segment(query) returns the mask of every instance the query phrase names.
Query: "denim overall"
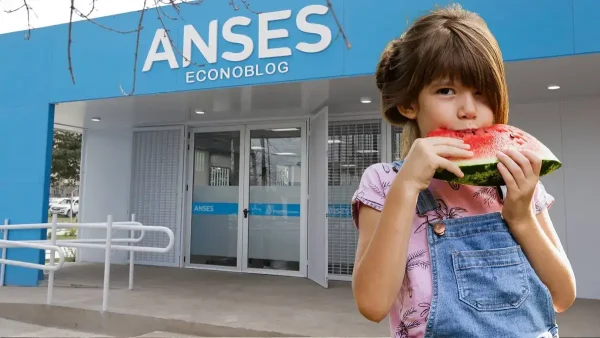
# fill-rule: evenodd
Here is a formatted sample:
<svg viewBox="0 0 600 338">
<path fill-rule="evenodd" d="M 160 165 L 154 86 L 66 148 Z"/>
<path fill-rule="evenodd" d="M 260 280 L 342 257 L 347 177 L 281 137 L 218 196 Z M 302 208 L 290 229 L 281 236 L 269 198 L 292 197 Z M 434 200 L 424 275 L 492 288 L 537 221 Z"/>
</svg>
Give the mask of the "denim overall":
<svg viewBox="0 0 600 338">
<path fill-rule="evenodd" d="M 425 338 L 432 337 L 536 337 L 558 338 L 558 332 L 552 300 L 549 291 L 539 278 L 526 258 L 520 247 L 510 233 L 500 212 L 451 219 L 447 219 L 427 227 L 427 233 L 431 264 L 433 285 L 431 306 L 426 328 Z M 419 194 L 417 205 L 418 213 L 423 214 L 438 208 L 438 204 L 431 192 L 427 189 Z M 402 163 L 393 163 L 398 166 Z"/>
</svg>

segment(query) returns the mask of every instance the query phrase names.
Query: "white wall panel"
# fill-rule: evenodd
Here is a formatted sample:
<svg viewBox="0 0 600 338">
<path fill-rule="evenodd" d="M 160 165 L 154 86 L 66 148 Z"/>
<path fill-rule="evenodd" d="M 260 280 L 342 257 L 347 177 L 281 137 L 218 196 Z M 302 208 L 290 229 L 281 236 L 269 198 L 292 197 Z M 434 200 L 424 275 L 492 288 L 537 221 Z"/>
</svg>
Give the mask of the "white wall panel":
<svg viewBox="0 0 600 338">
<path fill-rule="evenodd" d="M 578 297 L 600 299 L 600 264 L 596 261 L 600 254 L 600 247 L 597 243 L 597 239 L 600 235 L 600 222 L 592 216 L 598 200 L 597 195 L 600 190 L 600 181 L 596 177 L 600 161 L 597 155 L 600 154 L 600 134 L 594 130 L 600 123 L 600 115 L 597 110 L 600 105 L 600 98 L 591 98 L 515 105 L 511 107 L 510 123 L 527 131 L 535 136 L 548 146 L 563 163 L 563 167 L 558 171 L 541 179 L 549 193 L 557 200 L 549 211 L 555 228 L 567 253 L 575 273 Z"/>
<path fill-rule="evenodd" d="M 126 221 L 130 219 L 129 206 L 131 170 L 131 158 L 132 132 L 125 130 L 87 130 L 83 134 L 81 181 L 82 186 L 80 199 L 81 207 L 79 218 L 79 222 L 105 222 L 109 214 L 113 216 L 113 221 Z M 104 251 L 99 249 L 79 249 L 78 261 L 97 262 L 104 262 Z M 83 239 L 106 238 L 106 231 L 99 229 L 79 229 L 79 237 Z M 123 263 L 126 259 L 128 253 L 121 251 L 113 251 L 111 258 L 111 263 Z M 113 233 L 113 238 L 129 236 L 126 232 L 119 231 Z"/>
<path fill-rule="evenodd" d="M 600 187 L 600 181 L 598 177 L 598 169 L 600 165 L 600 134 L 596 130 L 600 123 L 600 99 L 582 99 L 562 102 L 561 113 L 563 140 L 563 152 L 565 183 L 564 197 L 566 201 L 566 216 L 568 252 L 577 280 L 577 287 L 578 297 L 600 299 L 600 264 L 598 260 L 600 256 L 600 246 L 597 241 L 600 236 L 600 219 L 594 215 L 598 206 Z"/>
</svg>

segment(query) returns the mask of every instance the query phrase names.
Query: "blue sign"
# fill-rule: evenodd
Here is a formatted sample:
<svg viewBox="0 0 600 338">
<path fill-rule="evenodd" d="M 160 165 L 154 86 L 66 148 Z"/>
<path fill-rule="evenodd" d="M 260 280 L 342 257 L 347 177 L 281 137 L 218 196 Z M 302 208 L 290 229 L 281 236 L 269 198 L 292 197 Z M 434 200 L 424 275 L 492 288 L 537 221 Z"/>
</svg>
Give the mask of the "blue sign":
<svg viewBox="0 0 600 338">
<path fill-rule="evenodd" d="M 300 217 L 300 204 L 270 204 L 258 203 L 254 203 L 249 205 L 250 215 L 255 216 L 277 216 L 296 217 Z"/>
<path fill-rule="evenodd" d="M 228 203 L 206 202 L 193 202 L 193 214 L 200 215 L 238 215 L 238 203 Z"/>
<path fill-rule="evenodd" d="M 249 209 L 249 214 L 253 216 L 271 216 L 300 217 L 300 204 L 281 204 L 259 203 L 251 203 Z M 237 215 L 240 209 L 237 203 L 209 202 L 193 202 L 193 214 L 198 215 Z M 328 218 L 352 218 L 351 208 L 351 204 L 328 204 Z"/>
<path fill-rule="evenodd" d="M 251 203 L 249 209 L 249 214 L 253 216 L 275 216 L 300 217 L 300 204 L 280 204 L 258 203 Z M 193 214 L 198 215 L 237 215 L 239 211 L 239 207 L 237 203 L 200 202 L 193 202 Z"/>
</svg>

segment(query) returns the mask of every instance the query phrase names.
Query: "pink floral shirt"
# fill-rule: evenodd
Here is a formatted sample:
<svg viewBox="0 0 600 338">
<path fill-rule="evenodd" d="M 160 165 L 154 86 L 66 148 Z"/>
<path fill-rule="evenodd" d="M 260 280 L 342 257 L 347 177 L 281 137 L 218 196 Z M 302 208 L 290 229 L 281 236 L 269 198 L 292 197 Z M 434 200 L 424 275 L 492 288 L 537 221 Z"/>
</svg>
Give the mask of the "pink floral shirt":
<svg viewBox="0 0 600 338">
<path fill-rule="evenodd" d="M 420 216 L 416 211 L 410 234 L 405 276 L 403 284 L 397 298 L 389 312 L 389 324 L 392 337 L 423 337 L 429 313 L 429 309 L 432 297 L 432 282 L 427 237 L 427 225 L 441 220 L 469 216 L 486 213 L 501 211 L 502 207 L 502 202 L 496 187 L 481 187 L 451 184 L 447 182 L 433 179 L 429 188 L 431 192 L 438 202 L 439 208 Z M 352 199 L 352 211 L 355 224 L 358 228 L 358 213 L 362 205 L 366 205 L 381 211 L 388 191 L 394 179 L 396 172 L 391 164 L 379 163 L 371 166 L 364 171 L 360 184 Z M 532 204 L 537 214 L 552 204 L 555 199 L 546 192 L 542 184 L 538 183 Z"/>
</svg>

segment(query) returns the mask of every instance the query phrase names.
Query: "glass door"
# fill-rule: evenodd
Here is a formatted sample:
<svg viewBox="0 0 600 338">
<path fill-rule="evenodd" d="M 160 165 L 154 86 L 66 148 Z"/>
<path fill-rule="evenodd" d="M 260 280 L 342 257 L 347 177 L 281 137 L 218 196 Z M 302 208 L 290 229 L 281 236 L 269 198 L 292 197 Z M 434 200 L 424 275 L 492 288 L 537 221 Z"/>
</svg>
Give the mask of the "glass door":
<svg viewBox="0 0 600 338">
<path fill-rule="evenodd" d="M 243 175 L 239 174 L 244 153 L 240 151 L 243 138 L 243 130 L 238 127 L 225 130 L 212 131 L 204 129 L 194 129 L 190 135 L 192 139 L 189 155 L 190 160 L 189 169 L 191 180 L 188 185 L 188 197 L 192 200 L 191 211 L 191 218 L 188 233 L 188 248 L 186 265 L 190 265 L 216 269 L 241 269 L 241 219 L 240 202 L 243 198 L 242 187 Z"/>
<path fill-rule="evenodd" d="M 305 125 L 301 124 L 278 125 L 271 126 L 248 127 L 246 131 L 245 156 L 246 161 L 244 166 L 246 170 L 243 217 L 243 269 L 255 272 L 288 275 L 305 275 L 306 268 L 305 203 L 306 162 Z"/>
</svg>

